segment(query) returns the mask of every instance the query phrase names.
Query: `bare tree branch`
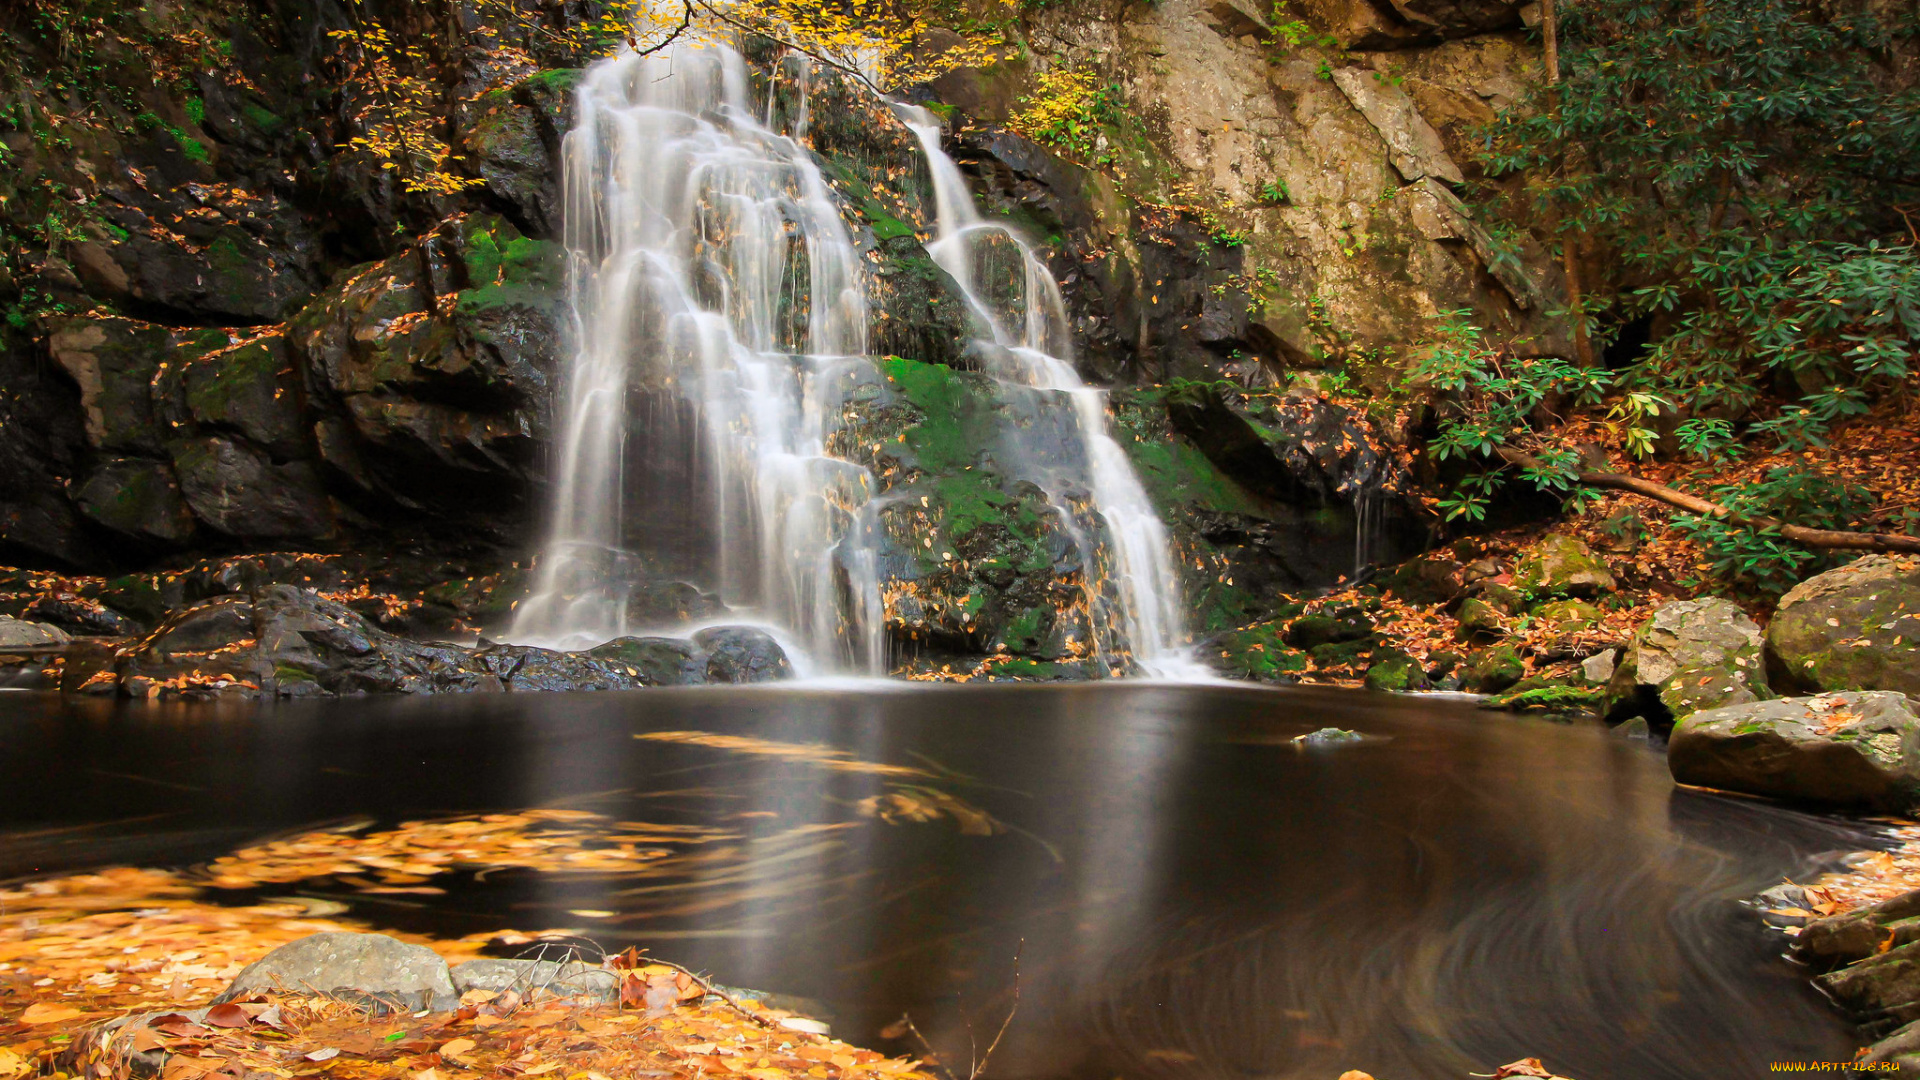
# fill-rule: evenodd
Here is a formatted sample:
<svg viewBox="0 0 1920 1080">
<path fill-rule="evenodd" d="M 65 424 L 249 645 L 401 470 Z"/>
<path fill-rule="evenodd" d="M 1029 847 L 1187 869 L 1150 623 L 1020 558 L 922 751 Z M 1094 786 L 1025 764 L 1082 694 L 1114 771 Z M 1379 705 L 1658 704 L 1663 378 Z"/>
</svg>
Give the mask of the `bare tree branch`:
<svg viewBox="0 0 1920 1080">
<path fill-rule="evenodd" d="M 1807 547 L 1820 549 L 1920 553 L 1920 536 L 1807 528 L 1766 516 L 1738 513 L 1727 507 L 1647 479 L 1609 471 L 1589 471 L 1576 474 L 1577 481 L 1588 486 L 1625 491 L 1705 517 L 1711 517 L 1754 528 L 1777 532 L 1783 538 Z M 1518 450 L 1502 447 L 1496 451 L 1507 462 L 1527 469 L 1550 471 L 1539 459 Z"/>
</svg>

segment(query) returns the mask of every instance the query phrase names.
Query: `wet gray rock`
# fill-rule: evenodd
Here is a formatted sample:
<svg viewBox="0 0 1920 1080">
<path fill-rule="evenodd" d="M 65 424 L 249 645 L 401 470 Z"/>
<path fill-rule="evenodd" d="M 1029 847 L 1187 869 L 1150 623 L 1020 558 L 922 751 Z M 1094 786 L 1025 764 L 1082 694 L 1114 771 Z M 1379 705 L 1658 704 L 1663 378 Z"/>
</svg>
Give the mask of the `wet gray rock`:
<svg viewBox="0 0 1920 1080">
<path fill-rule="evenodd" d="M 1836 805 L 1867 806 L 1906 813 L 1920 801 L 1920 720 L 1911 699 L 1894 692 L 1852 692 L 1742 704 L 1696 712 L 1681 720 L 1673 729 L 1668 757 L 1671 772 L 1678 782 L 1758 795 Z"/>
<path fill-rule="evenodd" d="M 1802 582 L 1781 599 L 1766 634 L 1767 672 L 1783 686 L 1811 693 L 1838 690 L 1891 690 L 1920 696 L 1920 559 L 1870 555 Z"/>
<path fill-rule="evenodd" d="M 283 945 L 243 969 L 222 994 L 214 1000 L 216 1004 L 274 990 L 296 991 L 348 992 L 400 1001 L 423 1008 L 446 1010 L 457 1006 L 458 998 L 448 965 L 438 954 L 422 946 L 406 944 L 385 935 L 325 931 Z"/>
<path fill-rule="evenodd" d="M 1665 604 L 1635 633 L 1608 682 L 1602 709 L 1612 723 L 1638 716 L 1660 723 L 1681 719 L 1697 711 L 1744 704 L 1772 697 L 1765 670 L 1760 629 L 1737 605 L 1723 599 L 1709 598 Z"/>
<path fill-rule="evenodd" d="M 644 684 L 637 672 L 624 665 L 582 653 L 569 653 L 518 645 L 495 645 L 472 652 L 472 662 L 499 680 L 501 689 L 512 691 L 606 690 L 631 689 Z M 475 689 L 493 689 L 487 685 Z"/>
<path fill-rule="evenodd" d="M 62 645 L 70 640 L 69 635 L 58 627 L 46 624 L 22 620 L 0 615 L 0 652 L 9 647 L 20 648 L 33 648 Z"/>
<path fill-rule="evenodd" d="M 210 651 L 251 639 L 254 633 L 254 608 L 243 596 L 221 598 L 185 609 L 165 621 L 142 644 L 143 650 L 162 653 Z"/>
<path fill-rule="evenodd" d="M 267 453 L 247 444 L 220 437 L 182 441 L 173 447 L 173 465 L 186 501 L 196 516 L 220 532 L 239 538 L 315 538 L 328 535 L 333 530 L 328 500 L 311 465 L 303 460 L 276 464 Z"/>
<path fill-rule="evenodd" d="M 72 497 L 77 510 L 92 521 L 123 535 L 164 545 L 178 545 L 192 538 L 196 521 L 168 462 L 141 458 L 114 458 L 101 463 L 73 490 Z"/>
<path fill-rule="evenodd" d="M 755 683 L 793 677 L 791 664 L 779 644 L 765 631 L 750 627 L 713 627 L 696 633 L 692 642 L 706 653 L 705 669 L 708 682 L 732 684 Z"/>
<path fill-rule="evenodd" d="M 642 681 L 651 686 L 673 686 L 698 684 L 705 681 L 705 669 L 700 652 L 691 642 L 681 639 L 662 637 L 622 637 L 588 650 L 588 656 L 631 668 Z"/>
<path fill-rule="evenodd" d="M 451 978 L 457 994 L 478 990 L 498 993 L 511 991 L 528 1000 L 542 995 L 565 999 L 585 1000 L 601 1004 L 618 1003 L 620 979 L 617 974 L 602 967 L 577 961 L 561 962 L 539 960 L 482 958 L 457 965 L 451 969 Z"/>
</svg>

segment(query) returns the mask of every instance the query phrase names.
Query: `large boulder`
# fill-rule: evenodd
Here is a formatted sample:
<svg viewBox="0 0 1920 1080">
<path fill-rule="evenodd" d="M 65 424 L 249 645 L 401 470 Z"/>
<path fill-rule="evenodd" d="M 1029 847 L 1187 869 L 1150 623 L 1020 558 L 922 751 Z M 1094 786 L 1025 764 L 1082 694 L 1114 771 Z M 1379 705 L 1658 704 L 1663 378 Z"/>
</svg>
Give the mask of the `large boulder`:
<svg viewBox="0 0 1920 1080">
<path fill-rule="evenodd" d="M 1870 555 L 1802 582 L 1782 598 L 1765 636 L 1768 672 L 1781 687 L 1811 692 L 1842 690 L 1890 690 L 1920 697 L 1920 559 Z"/>
<path fill-rule="evenodd" d="M 1845 806 L 1866 806 L 1903 813 L 1920 804 L 1920 718 L 1911 699 L 1894 692 L 1849 692 L 1742 704 L 1696 712 L 1682 719 L 1672 731 L 1668 759 L 1673 778 L 1683 783 L 1757 795 Z"/>
<path fill-rule="evenodd" d="M 1609 681 L 1603 707 L 1608 719 L 1615 723 L 1638 717 L 1663 723 L 1703 710 L 1750 703 L 1773 696 L 1764 671 L 1761 630 L 1739 607 L 1723 599 L 1709 598 L 1665 604 L 1637 631 Z"/>
<path fill-rule="evenodd" d="M 1617 584 L 1606 564 L 1578 539 L 1564 534 L 1553 534 L 1544 538 L 1518 562 L 1513 579 L 1515 587 L 1537 600 L 1548 598 L 1593 598 L 1615 590 Z"/>
<path fill-rule="evenodd" d="M 793 677 L 792 667 L 784 651 L 775 639 L 765 631 L 752 627 L 725 626 L 705 629 L 694 634 L 693 643 L 706 652 L 705 672 L 709 682 L 724 684 L 754 683 Z"/>
<path fill-rule="evenodd" d="M 215 1002 L 220 1003 L 276 990 L 330 993 L 345 992 L 379 998 L 405 1005 L 410 1012 L 422 1009 L 448 1010 L 457 1006 L 458 998 L 448 965 L 438 954 L 422 946 L 407 944 L 385 935 L 342 932 L 321 932 L 283 945 L 244 968 Z"/>
</svg>

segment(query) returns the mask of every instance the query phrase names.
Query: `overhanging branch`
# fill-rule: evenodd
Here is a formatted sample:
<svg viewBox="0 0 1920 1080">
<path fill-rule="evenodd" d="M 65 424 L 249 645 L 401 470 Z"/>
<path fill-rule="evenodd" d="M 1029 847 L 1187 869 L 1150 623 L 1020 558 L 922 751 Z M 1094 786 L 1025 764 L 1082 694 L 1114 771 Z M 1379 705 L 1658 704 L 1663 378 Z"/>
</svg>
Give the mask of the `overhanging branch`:
<svg viewBox="0 0 1920 1080">
<path fill-rule="evenodd" d="M 1727 506 L 1706 500 L 1653 481 L 1623 473 L 1586 470 L 1575 475 L 1576 481 L 1587 486 L 1625 491 L 1705 517 L 1711 517 L 1752 528 L 1773 531 L 1783 538 L 1806 547 L 1822 549 L 1920 553 L 1920 536 L 1808 528 L 1784 522 L 1772 517 L 1737 513 Z M 1517 466 L 1538 471 L 1550 471 L 1539 459 L 1518 450 L 1502 447 L 1496 451 L 1502 459 Z"/>
</svg>

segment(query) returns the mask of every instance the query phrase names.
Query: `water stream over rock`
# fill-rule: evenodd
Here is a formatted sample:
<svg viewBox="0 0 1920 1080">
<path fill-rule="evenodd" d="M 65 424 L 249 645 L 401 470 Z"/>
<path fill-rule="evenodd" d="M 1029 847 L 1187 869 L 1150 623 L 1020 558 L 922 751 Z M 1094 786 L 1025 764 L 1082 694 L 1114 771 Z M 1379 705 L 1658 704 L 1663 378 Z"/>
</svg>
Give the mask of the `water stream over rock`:
<svg viewBox="0 0 1920 1080">
<path fill-rule="evenodd" d="M 1189 655 L 1178 578 L 1170 557 L 1168 533 L 1123 451 L 1107 431 L 1105 392 L 1082 383 L 1071 362 L 1071 342 L 1059 287 L 1027 241 L 1007 225 L 982 220 L 959 168 L 941 147 L 939 122 L 922 108 L 902 106 L 901 113 L 928 156 L 936 198 L 938 235 L 927 247 L 935 262 L 959 284 L 984 336 L 974 344 L 986 370 L 1005 383 L 1055 392 L 1066 400 L 1067 439 L 1026 453 L 1063 520 L 1080 524 L 1073 532 L 1082 549 L 1098 551 L 1108 570 L 1087 575 L 1090 610 L 1095 613 L 1096 649 L 1103 655 L 1128 653 L 1144 672 L 1162 677 L 1199 677 L 1207 670 Z M 1101 521 L 1088 523 L 1081 506 L 1091 506 Z"/>
<path fill-rule="evenodd" d="M 831 189 L 806 144 L 805 67 L 789 57 L 776 72 L 802 83 L 801 107 L 784 113 L 757 99 L 755 67 L 728 43 L 691 40 L 643 57 L 630 51 L 593 66 L 578 88 L 576 128 L 565 139 L 566 235 L 575 344 L 558 410 L 549 524 L 532 594 L 517 610 L 513 639 L 574 649 L 671 623 L 759 622 L 782 639 L 802 673 L 884 674 L 889 668 L 880 485 L 870 468 L 832 452 L 852 391 L 886 382 L 868 354 L 868 272 Z M 1105 395 L 1076 376 L 1058 286 L 1026 240 L 1006 226 L 982 221 L 960 169 L 940 148 L 938 124 L 921 109 L 898 106 L 932 166 L 938 232 L 925 250 L 957 285 L 977 324 L 969 358 L 999 384 L 1008 466 L 1042 488 L 1078 558 L 1095 667 L 1102 671 L 1196 678 L 1205 670 L 1188 656 L 1181 598 L 1165 529 L 1120 446 L 1107 434 Z"/>
</svg>

